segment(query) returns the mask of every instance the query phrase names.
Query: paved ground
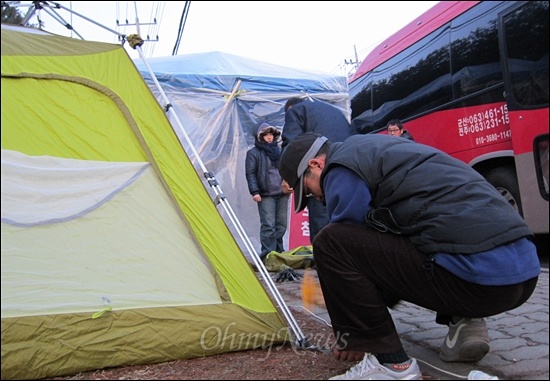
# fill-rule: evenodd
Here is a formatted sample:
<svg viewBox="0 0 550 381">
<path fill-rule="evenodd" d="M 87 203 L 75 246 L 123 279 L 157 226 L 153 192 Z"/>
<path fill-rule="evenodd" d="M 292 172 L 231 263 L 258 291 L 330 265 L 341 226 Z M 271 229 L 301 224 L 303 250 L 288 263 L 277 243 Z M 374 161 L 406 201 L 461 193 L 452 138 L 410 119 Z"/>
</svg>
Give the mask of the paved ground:
<svg viewBox="0 0 550 381">
<path fill-rule="evenodd" d="M 401 335 L 404 347 L 408 354 L 418 360 L 424 379 L 447 380 L 466 379 L 471 370 L 477 369 L 501 379 L 516 380 L 549 380 L 549 274 L 547 265 L 543 269 L 535 292 L 525 304 L 518 308 L 508 312 L 487 318 L 487 322 L 491 344 L 491 351 L 478 363 L 445 363 L 438 358 L 439 348 L 447 333 L 447 328 L 434 322 L 435 315 L 432 311 L 407 303 L 400 303 L 392 312 L 396 326 Z M 304 308 L 301 302 L 301 282 L 290 282 L 276 283 L 278 289 L 285 300 L 290 310 Z M 309 309 L 315 318 L 330 324 L 330 319 L 325 309 L 316 306 L 313 310 Z"/>
</svg>

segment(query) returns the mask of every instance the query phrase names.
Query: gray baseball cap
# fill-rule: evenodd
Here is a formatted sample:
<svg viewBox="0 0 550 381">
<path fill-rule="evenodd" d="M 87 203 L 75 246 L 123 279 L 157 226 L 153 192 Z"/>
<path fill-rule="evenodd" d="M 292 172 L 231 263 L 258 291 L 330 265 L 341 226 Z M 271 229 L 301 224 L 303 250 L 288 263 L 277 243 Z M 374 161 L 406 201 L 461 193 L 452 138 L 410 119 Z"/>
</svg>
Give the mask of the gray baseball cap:
<svg viewBox="0 0 550 381">
<path fill-rule="evenodd" d="M 300 135 L 290 142 L 283 151 L 279 161 L 279 171 L 281 176 L 294 190 L 294 195 L 295 213 L 298 213 L 306 207 L 307 201 L 303 186 L 303 176 L 308 168 L 308 161 L 316 156 L 323 145 L 328 139 L 325 137 L 315 133 L 308 132 Z"/>
</svg>

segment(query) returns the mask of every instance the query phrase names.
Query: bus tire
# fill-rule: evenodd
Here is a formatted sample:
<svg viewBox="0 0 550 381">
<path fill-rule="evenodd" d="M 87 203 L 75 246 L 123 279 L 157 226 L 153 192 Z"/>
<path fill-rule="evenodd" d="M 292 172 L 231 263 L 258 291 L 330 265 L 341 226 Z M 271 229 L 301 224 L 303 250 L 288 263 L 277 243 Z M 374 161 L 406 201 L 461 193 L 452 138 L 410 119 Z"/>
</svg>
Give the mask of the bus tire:
<svg viewBox="0 0 550 381">
<path fill-rule="evenodd" d="M 516 172 L 514 166 L 503 166 L 492 169 L 488 172 L 485 177 L 488 182 L 494 186 L 497 190 L 516 211 L 523 217 L 521 202 L 518 183 Z"/>
</svg>

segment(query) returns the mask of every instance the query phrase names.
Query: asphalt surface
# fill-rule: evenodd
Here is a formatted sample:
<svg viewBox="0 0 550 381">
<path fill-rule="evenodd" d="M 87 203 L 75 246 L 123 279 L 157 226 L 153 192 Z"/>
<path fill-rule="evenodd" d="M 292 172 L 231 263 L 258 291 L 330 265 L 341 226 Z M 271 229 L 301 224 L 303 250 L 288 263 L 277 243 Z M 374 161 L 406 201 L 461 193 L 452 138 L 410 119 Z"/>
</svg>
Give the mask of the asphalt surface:
<svg viewBox="0 0 550 381">
<path fill-rule="evenodd" d="M 536 289 L 530 299 L 518 308 L 486 319 L 489 332 L 491 350 L 481 361 L 474 363 L 448 363 L 439 359 L 439 348 L 448 333 L 447 327 L 436 324 L 434 312 L 406 302 L 400 302 L 391 312 L 405 349 L 409 356 L 417 358 L 424 380 L 454 380 L 467 379 L 471 370 L 478 370 L 502 380 L 549 380 L 549 288 L 548 253 L 541 257 L 541 273 Z M 313 318 L 330 325 L 330 319 L 326 310 L 322 307 L 317 306 L 305 308 L 301 301 L 301 281 L 289 281 L 275 284 L 290 310 L 302 309 L 311 313 Z M 304 270 L 295 270 L 302 274 Z"/>
</svg>

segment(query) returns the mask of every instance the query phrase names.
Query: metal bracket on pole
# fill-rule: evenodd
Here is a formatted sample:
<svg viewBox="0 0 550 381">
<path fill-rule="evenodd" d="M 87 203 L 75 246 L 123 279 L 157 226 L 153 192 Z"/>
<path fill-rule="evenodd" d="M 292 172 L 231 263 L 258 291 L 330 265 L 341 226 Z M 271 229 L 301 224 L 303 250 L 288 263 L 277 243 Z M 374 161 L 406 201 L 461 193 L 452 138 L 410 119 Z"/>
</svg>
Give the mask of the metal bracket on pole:
<svg viewBox="0 0 550 381">
<path fill-rule="evenodd" d="M 218 205 L 223 201 L 225 200 L 225 196 L 222 194 L 220 194 L 216 196 L 215 200 L 215 204 Z"/>
</svg>

